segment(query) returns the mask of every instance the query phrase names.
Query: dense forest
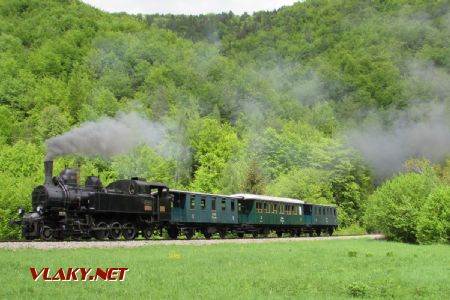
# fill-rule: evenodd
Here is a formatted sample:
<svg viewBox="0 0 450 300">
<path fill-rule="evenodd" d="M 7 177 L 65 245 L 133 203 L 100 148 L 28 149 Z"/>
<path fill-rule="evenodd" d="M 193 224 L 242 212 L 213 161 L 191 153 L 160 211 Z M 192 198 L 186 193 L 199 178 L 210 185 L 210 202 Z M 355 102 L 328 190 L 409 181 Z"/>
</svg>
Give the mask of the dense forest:
<svg viewBox="0 0 450 300">
<path fill-rule="evenodd" d="M 56 158 L 56 171 L 65 165 L 80 166 L 82 179 L 89 175 L 99 175 L 106 184 L 118 178 L 137 176 L 168 183 L 170 187 L 216 193 L 246 192 L 298 198 L 313 202 L 338 204 L 340 227 L 381 231 L 389 238 L 409 242 L 448 242 L 450 233 L 450 45 L 449 1 L 310 0 L 272 11 L 239 16 L 229 13 L 196 16 L 107 14 L 79 1 L 49 0 L 38 1 L 4 0 L 0 4 L 0 238 L 18 237 L 20 233 L 7 225 L 19 207 L 31 208 L 30 195 L 33 187 L 43 182 L 43 160 L 47 153 L 46 142 L 80 126 L 84 128 L 105 128 L 103 124 L 138 122 L 140 130 L 152 132 L 126 152 L 74 151 Z"/>
</svg>

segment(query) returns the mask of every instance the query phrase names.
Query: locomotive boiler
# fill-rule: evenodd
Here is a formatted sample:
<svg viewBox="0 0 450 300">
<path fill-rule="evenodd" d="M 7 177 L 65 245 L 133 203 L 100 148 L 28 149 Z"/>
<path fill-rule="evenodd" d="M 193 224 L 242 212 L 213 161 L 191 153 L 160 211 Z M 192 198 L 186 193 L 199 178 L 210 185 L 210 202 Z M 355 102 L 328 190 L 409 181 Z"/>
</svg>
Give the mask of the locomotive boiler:
<svg viewBox="0 0 450 300">
<path fill-rule="evenodd" d="M 134 239 L 139 233 L 146 238 L 150 238 L 154 230 L 159 228 L 154 224 L 162 224 L 167 217 L 168 208 L 170 199 L 167 186 L 159 183 L 149 183 L 141 178 L 132 178 L 128 180 L 118 180 L 105 187 L 97 176 L 88 176 L 84 186 L 79 186 L 79 175 L 76 169 L 67 168 L 62 171 L 59 176 L 53 176 L 53 161 L 44 161 L 45 177 L 44 184 L 35 188 L 32 193 L 32 211 L 26 214 L 23 209 L 18 210 L 22 220 L 12 222 L 21 225 L 23 236 L 27 239 L 41 238 L 45 240 L 70 238 L 75 239 L 85 239 L 93 237 L 99 239 L 118 239 L 122 236 L 126 239 Z"/>
</svg>

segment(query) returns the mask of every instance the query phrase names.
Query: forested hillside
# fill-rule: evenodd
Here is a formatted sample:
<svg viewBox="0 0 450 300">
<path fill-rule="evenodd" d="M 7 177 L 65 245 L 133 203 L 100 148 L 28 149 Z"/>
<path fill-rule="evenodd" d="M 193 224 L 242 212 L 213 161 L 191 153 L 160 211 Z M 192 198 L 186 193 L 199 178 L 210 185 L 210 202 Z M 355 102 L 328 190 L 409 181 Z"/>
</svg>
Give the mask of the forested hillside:
<svg viewBox="0 0 450 300">
<path fill-rule="evenodd" d="M 396 185 L 416 185 L 415 174 L 432 185 L 421 194 L 410 214 L 422 220 L 419 228 L 413 227 L 414 234 L 400 240 L 428 242 L 427 233 L 434 230 L 425 217 L 416 215 L 429 197 L 427 213 L 432 214 L 433 198 L 446 199 L 440 204 L 449 211 L 450 194 L 445 186 L 450 183 L 449 140 L 450 25 L 449 3 L 445 1 L 307 1 L 275 11 L 239 16 L 228 14 L 197 16 L 178 16 L 107 14 L 78 1 L 31 1 L 5 0 L 0 3 L 0 142 L 0 238 L 19 236 L 6 224 L 19 206 L 30 208 L 30 194 L 33 187 L 43 181 L 43 161 L 46 154 L 45 141 L 77 127 L 84 122 L 138 112 L 163 132 L 159 145 L 140 145 L 128 153 L 110 157 L 75 155 L 56 158 L 56 170 L 66 165 L 80 165 L 82 178 L 92 174 L 101 176 L 104 183 L 120 178 L 138 175 L 149 180 L 167 182 L 171 187 L 214 193 L 251 192 L 298 198 L 313 202 L 338 204 L 341 226 L 366 225 L 371 229 L 393 232 L 392 238 L 398 238 L 398 232 L 379 225 L 387 222 L 385 218 L 363 217 L 367 207 L 370 212 L 395 196 Z M 444 241 L 450 227 L 446 222 L 433 240 Z M 392 194 L 386 201 L 382 193 Z M 385 180 L 389 181 L 371 195 Z M 388 179 L 400 172 L 407 174 Z"/>
</svg>

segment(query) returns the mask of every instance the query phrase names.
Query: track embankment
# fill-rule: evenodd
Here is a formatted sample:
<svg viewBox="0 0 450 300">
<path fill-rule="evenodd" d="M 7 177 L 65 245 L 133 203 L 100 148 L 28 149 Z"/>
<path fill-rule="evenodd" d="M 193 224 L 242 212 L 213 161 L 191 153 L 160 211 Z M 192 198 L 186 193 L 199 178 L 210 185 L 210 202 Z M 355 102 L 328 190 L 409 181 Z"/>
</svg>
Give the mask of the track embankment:
<svg viewBox="0 0 450 300">
<path fill-rule="evenodd" d="M 7 249 L 11 250 L 22 249 L 37 249 L 41 250 L 60 249 L 98 248 L 129 248 L 147 246 L 176 245 L 192 245 L 197 246 L 221 244 L 238 244 L 261 243 L 297 242 L 312 241 L 340 240 L 359 239 L 383 239 L 385 236 L 378 234 L 374 234 L 370 235 L 360 235 L 338 236 L 285 238 L 264 238 L 224 239 L 215 239 L 207 240 L 203 239 L 183 240 L 140 240 L 126 241 L 122 240 L 116 241 L 40 241 L 4 241 L 0 242 L 0 249 Z"/>
</svg>

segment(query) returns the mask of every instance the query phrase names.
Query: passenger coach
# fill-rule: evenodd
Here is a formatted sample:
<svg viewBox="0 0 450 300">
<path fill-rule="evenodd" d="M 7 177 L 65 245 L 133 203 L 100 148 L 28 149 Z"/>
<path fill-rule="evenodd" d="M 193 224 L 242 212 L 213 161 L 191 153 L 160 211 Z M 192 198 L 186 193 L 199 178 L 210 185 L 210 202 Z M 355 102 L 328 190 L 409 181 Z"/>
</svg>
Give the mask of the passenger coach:
<svg viewBox="0 0 450 300">
<path fill-rule="evenodd" d="M 244 233 L 252 233 L 255 238 L 260 234 L 267 236 L 271 231 L 275 231 L 280 238 L 284 233 L 288 233 L 292 236 L 299 236 L 303 233 L 307 233 L 311 235 L 315 232 L 318 235 L 325 231 L 331 235 L 337 227 L 337 215 L 335 206 L 329 206 L 305 203 L 304 201 L 296 199 L 267 196 L 248 194 L 236 194 L 231 196 L 239 198 L 239 221 L 240 227 L 236 230 L 239 236 L 243 236 Z"/>
</svg>

